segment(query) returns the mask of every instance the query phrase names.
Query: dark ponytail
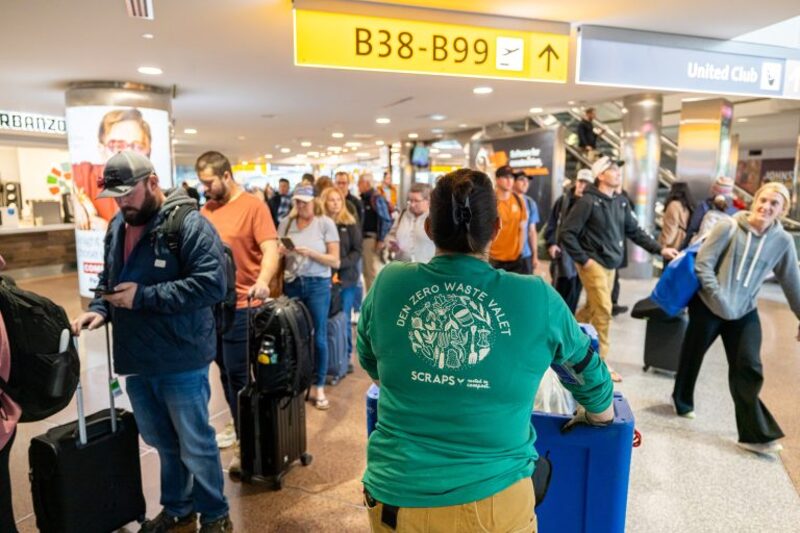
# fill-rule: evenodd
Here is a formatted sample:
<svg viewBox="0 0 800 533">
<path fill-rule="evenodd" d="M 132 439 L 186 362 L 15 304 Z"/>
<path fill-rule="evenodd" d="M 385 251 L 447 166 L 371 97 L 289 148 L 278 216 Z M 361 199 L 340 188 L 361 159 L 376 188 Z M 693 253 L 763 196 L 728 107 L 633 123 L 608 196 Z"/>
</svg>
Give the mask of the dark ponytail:
<svg viewBox="0 0 800 533">
<path fill-rule="evenodd" d="M 470 254 L 483 252 L 492 238 L 497 217 L 497 208 L 495 194 L 491 181 L 485 173 L 469 169 L 459 169 L 440 178 L 431 195 L 430 221 L 433 240 L 438 249 L 450 252 Z"/>
</svg>

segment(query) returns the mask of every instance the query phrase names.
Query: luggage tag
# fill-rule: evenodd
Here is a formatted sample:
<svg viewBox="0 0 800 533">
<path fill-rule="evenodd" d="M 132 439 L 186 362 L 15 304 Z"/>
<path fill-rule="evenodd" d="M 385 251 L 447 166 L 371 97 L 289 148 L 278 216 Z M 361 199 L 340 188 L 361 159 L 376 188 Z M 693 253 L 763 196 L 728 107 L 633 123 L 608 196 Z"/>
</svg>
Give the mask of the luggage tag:
<svg viewBox="0 0 800 533">
<path fill-rule="evenodd" d="M 111 394 L 116 398 L 122 397 L 124 393 L 117 377 L 116 377 L 109 383 Z"/>
</svg>

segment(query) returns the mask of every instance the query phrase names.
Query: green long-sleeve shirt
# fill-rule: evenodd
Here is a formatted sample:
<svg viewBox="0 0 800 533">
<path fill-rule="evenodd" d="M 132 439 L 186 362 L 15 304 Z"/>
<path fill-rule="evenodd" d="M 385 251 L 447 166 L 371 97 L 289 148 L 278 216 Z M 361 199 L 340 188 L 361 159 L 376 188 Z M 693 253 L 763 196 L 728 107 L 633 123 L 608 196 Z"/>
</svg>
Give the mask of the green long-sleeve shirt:
<svg viewBox="0 0 800 533">
<path fill-rule="evenodd" d="M 579 402 L 592 412 L 602 412 L 612 403 L 613 389 L 606 366 L 596 355 L 586 360 L 589 342 L 559 295 L 539 277 L 518 275 L 495 269 L 483 261 L 464 255 L 435 256 L 428 264 L 390 264 L 379 274 L 362 307 L 357 345 L 361 364 L 373 379 L 381 380 L 380 418 L 368 446 L 368 461 L 364 482 L 373 497 L 382 502 L 402 507 L 450 506 L 483 499 L 532 474 L 536 457 L 534 429 L 529 422 L 533 400 L 544 370 L 553 362 L 582 366 L 583 385 L 569 386 Z"/>
</svg>

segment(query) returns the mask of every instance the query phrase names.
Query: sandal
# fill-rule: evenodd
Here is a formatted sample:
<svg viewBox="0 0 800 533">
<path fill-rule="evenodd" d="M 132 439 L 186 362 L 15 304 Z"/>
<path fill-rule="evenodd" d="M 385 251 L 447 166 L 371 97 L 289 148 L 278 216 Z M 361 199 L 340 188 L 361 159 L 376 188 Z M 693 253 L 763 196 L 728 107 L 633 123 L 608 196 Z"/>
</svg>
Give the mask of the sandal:
<svg viewBox="0 0 800 533">
<path fill-rule="evenodd" d="M 313 398 L 312 403 L 315 408 L 319 410 L 328 410 L 330 407 L 330 403 L 328 399 L 327 398 L 323 398 L 321 399 L 314 399 Z"/>
<path fill-rule="evenodd" d="M 612 370 L 610 373 L 611 378 L 612 382 L 617 383 L 623 382 L 622 381 L 622 376 L 618 373 L 617 372 Z"/>
</svg>

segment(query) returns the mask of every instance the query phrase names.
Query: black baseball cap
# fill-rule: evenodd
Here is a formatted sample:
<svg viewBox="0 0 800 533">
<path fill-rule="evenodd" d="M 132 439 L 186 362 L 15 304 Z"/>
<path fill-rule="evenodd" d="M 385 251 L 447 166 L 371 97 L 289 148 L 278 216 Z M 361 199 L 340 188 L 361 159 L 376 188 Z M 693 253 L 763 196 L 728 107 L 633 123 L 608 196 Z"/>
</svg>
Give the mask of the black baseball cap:
<svg viewBox="0 0 800 533">
<path fill-rule="evenodd" d="M 514 173 L 514 177 L 515 181 L 521 179 L 526 179 L 531 180 L 533 176 L 529 176 L 524 172 L 521 171 Z"/>
<path fill-rule="evenodd" d="M 514 170 L 508 165 L 504 165 L 497 169 L 495 174 L 496 178 L 503 177 L 514 177 Z"/>
<path fill-rule="evenodd" d="M 139 181 L 147 178 L 155 172 L 152 162 L 146 156 L 133 151 L 128 150 L 117 153 L 108 160 L 103 171 L 103 191 L 98 194 L 97 198 L 116 198 L 129 194 Z"/>
</svg>

